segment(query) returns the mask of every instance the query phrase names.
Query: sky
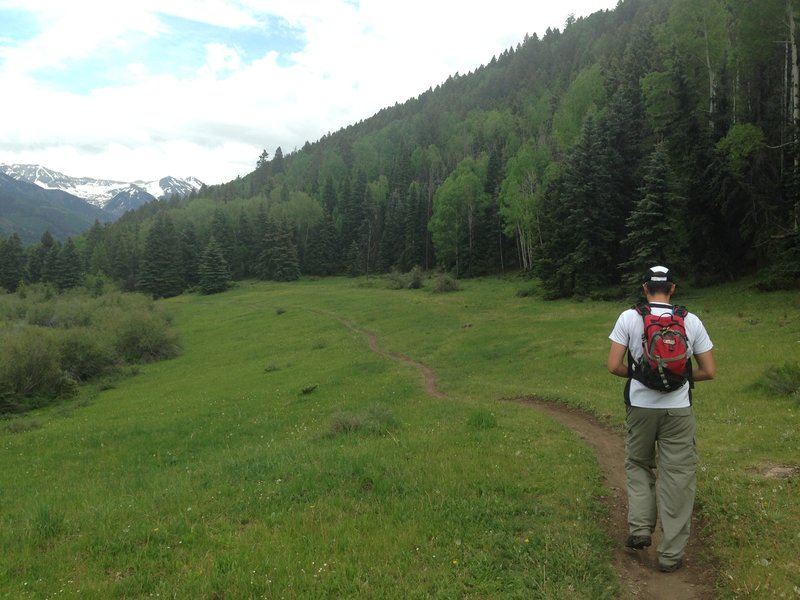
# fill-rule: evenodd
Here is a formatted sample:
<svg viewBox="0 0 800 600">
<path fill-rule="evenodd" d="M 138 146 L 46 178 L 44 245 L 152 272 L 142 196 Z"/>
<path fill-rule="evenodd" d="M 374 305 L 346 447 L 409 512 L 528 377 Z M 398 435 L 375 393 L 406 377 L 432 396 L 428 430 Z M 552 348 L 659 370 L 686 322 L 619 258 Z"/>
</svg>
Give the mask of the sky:
<svg viewBox="0 0 800 600">
<path fill-rule="evenodd" d="M 473 71 L 536 32 L 541 37 L 548 27 L 562 29 L 569 15 L 580 17 L 617 6 L 617 0 L 494 0 L 479 3 L 466 0 L 59 0 L 0 0 L 0 163 L 38 164 L 71 176 L 127 181 L 193 176 L 208 184 L 224 183 L 252 171 L 263 149 L 272 157 L 279 146 L 284 156 L 318 139 L 441 84 L 451 75 Z"/>
</svg>

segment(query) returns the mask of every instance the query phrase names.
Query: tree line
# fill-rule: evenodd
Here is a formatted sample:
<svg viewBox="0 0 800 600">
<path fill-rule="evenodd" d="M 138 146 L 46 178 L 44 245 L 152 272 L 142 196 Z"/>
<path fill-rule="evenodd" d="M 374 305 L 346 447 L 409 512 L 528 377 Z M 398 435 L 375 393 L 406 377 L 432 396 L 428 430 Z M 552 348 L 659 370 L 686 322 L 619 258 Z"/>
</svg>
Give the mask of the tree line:
<svg viewBox="0 0 800 600">
<path fill-rule="evenodd" d="M 108 275 L 127 288 L 165 297 L 193 288 L 209 292 L 225 289 L 233 280 L 247 278 L 290 280 L 303 275 L 364 274 L 439 268 L 463 277 L 518 270 L 539 278 L 550 297 L 618 292 L 650 263 L 667 262 L 684 277 L 706 284 L 757 272 L 765 288 L 796 286 L 800 278 L 800 159 L 797 141 L 800 107 L 796 23 L 800 8 L 794 0 L 621 0 L 613 11 L 602 11 L 525 40 L 467 75 L 455 74 L 441 85 L 289 153 L 262 151 L 252 172 L 229 183 L 205 188 L 186 200 L 150 204 L 109 225 L 97 225 L 58 253 L 75 258 L 84 272 Z M 54 277 L 34 256 L 54 254 L 53 245 L 45 239 L 28 249 L 23 278 Z M 2 257 L 21 256 L 15 241 L 4 240 Z"/>
</svg>

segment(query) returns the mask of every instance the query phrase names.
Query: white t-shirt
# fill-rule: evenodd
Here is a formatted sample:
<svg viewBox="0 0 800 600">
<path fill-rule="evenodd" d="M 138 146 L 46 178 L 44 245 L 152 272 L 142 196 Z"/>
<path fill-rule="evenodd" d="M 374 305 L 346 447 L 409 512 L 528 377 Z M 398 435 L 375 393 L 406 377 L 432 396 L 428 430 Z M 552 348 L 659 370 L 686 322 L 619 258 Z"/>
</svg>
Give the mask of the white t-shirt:
<svg viewBox="0 0 800 600">
<path fill-rule="evenodd" d="M 651 389 L 635 379 L 630 381 L 629 397 L 631 406 L 647 408 L 682 408 L 690 406 L 689 381 L 677 390 L 666 392 Z M 643 355 L 642 338 L 644 331 L 642 316 L 632 308 L 621 313 L 609 337 L 610 340 L 627 347 L 630 351 L 633 358 L 637 363 L 641 362 Z M 709 351 L 714 347 L 701 320 L 695 314 L 687 313 L 684 323 L 688 340 L 688 355 L 699 354 Z M 673 312 L 670 304 L 650 303 L 652 314 L 659 316 Z"/>
</svg>

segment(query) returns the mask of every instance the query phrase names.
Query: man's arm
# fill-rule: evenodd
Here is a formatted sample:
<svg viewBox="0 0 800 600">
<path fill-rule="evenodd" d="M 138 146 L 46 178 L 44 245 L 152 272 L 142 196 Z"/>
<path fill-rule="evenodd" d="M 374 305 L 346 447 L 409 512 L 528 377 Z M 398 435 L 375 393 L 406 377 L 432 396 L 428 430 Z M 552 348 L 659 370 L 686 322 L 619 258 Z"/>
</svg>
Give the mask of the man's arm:
<svg viewBox="0 0 800 600">
<path fill-rule="evenodd" d="M 716 373 L 716 366 L 712 351 L 710 351 L 694 355 L 697 365 L 692 371 L 692 380 L 697 381 L 710 380 L 714 378 Z"/>
<path fill-rule="evenodd" d="M 621 377 L 628 377 L 628 367 L 624 362 L 624 358 L 627 352 L 627 347 L 612 340 L 607 363 L 608 371 L 612 374 Z"/>
</svg>

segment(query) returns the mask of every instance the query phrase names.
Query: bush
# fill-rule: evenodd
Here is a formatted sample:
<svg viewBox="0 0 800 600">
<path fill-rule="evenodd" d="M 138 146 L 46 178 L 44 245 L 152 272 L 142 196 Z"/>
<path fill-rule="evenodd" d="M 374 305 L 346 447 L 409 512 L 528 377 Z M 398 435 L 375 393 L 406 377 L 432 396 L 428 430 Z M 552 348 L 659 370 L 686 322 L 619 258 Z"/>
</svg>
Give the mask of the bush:
<svg viewBox="0 0 800 600">
<path fill-rule="evenodd" d="M 159 317 L 154 312 L 140 310 L 127 313 L 115 326 L 114 350 L 127 363 L 150 362 L 165 359 L 172 358 L 180 354 L 180 344 L 177 335 L 169 329 L 167 320 Z"/>
<path fill-rule="evenodd" d="M 793 396 L 800 400 L 800 364 L 796 363 L 787 363 L 782 366 L 769 368 L 760 379 L 759 383 L 759 387 L 777 395 L 788 396 Z"/>
<path fill-rule="evenodd" d="M 66 331 L 60 336 L 59 345 L 60 364 L 62 369 L 77 381 L 85 381 L 108 371 L 117 361 L 116 353 L 107 340 L 106 336 L 102 336 L 96 331 L 85 328 L 78 328 Z"/>
<path fill-rule="evenodd" d="M 17 412 L 36 404 L 36 399 L 58 397 L 64 391 L 65 377 L 60 367 L 57 349 L 52 342 L 52 333 L 38 328 L 30 328 L 6 333 L 0 341 L 0 412 Z"/>
<path fill-rule="evenodd" d="M 387 287 L 394 290 L 405 289 L 405 278 L 399 271 L 393 270 L 385 276 L 387 283 Z"/>
<path fill-rule="evenodd" d="M 437 276 L 434 282 L 433 293 L 444 293 L 458 291 L 460 288 L 456 279 L 446 274 L 442 274 Z"/>
<path fill-rule="evenodd" d="M 180 351 L 180 344 L 176 333 L 172 330 L 170 316 L 160 311 L 152 299 L 140 294 L 125 294 L 113 291 L 101 296 L 96 296 L 97 290 L 75 289 L 60 295 L 50 286 L 38 284 L 20 287 L 15 295 L 0 295 L 0 413 L 20 412 L 45 404 L 55 398 L 76 395 L 80 383 L 108 373 L 114 367 L 175 357 Z"/>
<path fill-rule="evenodd" d="M 424 272 L 418 265 L 412 268 L 409 274 L 409 278 L 407 286 L 410 289 L 419 289 L 423 287 L 424 283 Z"/>
<path fill-rule="evenodd" d="M 425 273 L 420 267 L 416 266 L 407 273 L 403 274 L 396 270 L 392 271 L 385 276 L 389 289 L 420 289 L 424 286 Z"/>
</svg>

